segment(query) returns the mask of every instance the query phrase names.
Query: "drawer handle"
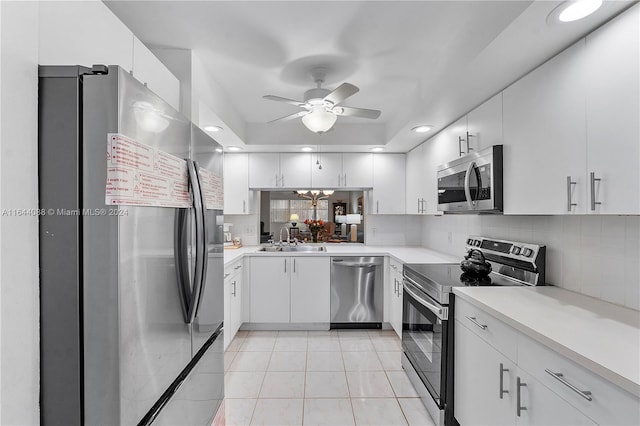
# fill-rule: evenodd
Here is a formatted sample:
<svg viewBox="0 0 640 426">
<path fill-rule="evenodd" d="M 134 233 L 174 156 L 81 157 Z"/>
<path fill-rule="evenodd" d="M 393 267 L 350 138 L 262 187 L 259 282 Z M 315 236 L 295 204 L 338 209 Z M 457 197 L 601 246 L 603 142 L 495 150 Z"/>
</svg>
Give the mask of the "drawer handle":
<svg viewBox="0 0 640 426">
<path fill-rule="evenodd" d="M 593 400 L 591 391 L 585 391 L 581 390 L 574 385 L 568 382 L 564 377 L 562 373 L 555 373 L 549 369 L 545 369 L 546 374 L 547 373 L 578 394 L 585 399 L 589 401 Z"/>
<path fill-rule="evenodd" d="M 487 325 L 482 324 L 479 322 L 478 322 L 476 317 L 472 317 L 466 316 L 464 317 L 476 325 L 480 328 L 484 330 L 487 329 Z"/>
<path fill-rule="evenodd" d="M 242 268 L 242 265 L 237 265 L 239 266 L 234 267 L 234 270 L 238 270 L 238 269 Z"/>
<path fill-rule="evenodd" d="M 504 390 L 504 372 L 509 372 L 509 369 L 504 368 L 503 363 L 500 363 L 500 381 L 499 379 L 500 385 L 500 399 L 503 399 L 504 394 L 506 394 L 510 392 L 508 390 Z"/>
<path fill-rule="evenodd" d="M 229 273 L 225 273 L 224 275 L 224 279 L 225 279 L 230 275 L 232 274 Z"/>
</svg>

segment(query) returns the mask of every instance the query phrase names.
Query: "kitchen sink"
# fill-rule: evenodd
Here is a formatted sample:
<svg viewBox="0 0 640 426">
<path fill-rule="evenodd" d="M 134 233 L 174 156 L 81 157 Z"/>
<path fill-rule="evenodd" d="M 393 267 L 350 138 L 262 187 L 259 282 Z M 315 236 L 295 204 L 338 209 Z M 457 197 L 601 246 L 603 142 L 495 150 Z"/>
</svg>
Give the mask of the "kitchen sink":
<svg viewBox="0 0 640 426">
<path fill-rule="evenodd" d="M 324 246 L 301 245 L 303 246 L 271 246 L 261 247 L 257 252 L 325 252 L 326 250 Z"/>
</svg>

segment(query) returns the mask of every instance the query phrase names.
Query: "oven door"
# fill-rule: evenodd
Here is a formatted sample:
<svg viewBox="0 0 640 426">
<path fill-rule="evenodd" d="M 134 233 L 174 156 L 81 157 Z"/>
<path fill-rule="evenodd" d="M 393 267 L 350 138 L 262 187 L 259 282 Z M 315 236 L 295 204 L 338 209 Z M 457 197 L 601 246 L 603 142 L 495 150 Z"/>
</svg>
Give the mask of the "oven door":
<svg viewBox="0 0 640 426">
<path fill-rule="evenodd" d="M 403 317 L 402 350 L 422 382 L 440 409 L 445 409 L 446 382 L 448 335 L 448 308 L 441 305 L 423 292 L 405 277 L 403 281 Z"/>
</svg>

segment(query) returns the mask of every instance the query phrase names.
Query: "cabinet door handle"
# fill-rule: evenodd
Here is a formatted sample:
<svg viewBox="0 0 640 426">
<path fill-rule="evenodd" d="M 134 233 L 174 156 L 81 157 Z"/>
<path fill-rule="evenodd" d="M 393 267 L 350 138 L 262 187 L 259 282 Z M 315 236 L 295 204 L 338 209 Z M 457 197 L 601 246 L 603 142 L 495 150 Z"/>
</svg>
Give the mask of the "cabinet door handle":
<svg viewBox="0 0 640 426">
<path fill-rule="evenodd" d="M 595 176 L 595 172 L 591 172 L 590 174 L 590 178 L 591 200 L 591 210 L 595 212 L 596 206 L 602 204 L 601 202 L 596 202 L 596 198 L 595 181 L 600 182 L 602 178 L 596 178 Z"/>
<path fill-rule="evenodd" d="M 593 400 L 591 391 L 585 391 L 581 390 L 577 387 L 567 381 L 564 377 L 562 373 L 556 373 L 549 369 L 545 369 L 546 374 L 547 373 L 578 394 L 585 399 L 589 401 Z"/>
<path fill-rule="evenodd" d="M 418 204 L 417 211 L 417 213 L 421 213 L 421 201 L 419 197 L 417 200 Z"/>
<path fill-rule="evenodd" d="M 521 381 L 520 377 L 517 377 L 517 396 L 516 400 L 517 410 L 517 416 L 521 418 L 521 412 L 527 410 L 527 408 L 522 406 L 521 403 L 521 388 L 527 386 L 527 384 Z"/>
<path fill-rule="evenodd" d="M 239 266 L 234 267 L 234 270 L 237 270 L 242 268 L 242 265 L 237 265 Z"/>
<path fill-rule="evenodd" d="M 510 370 L 505 368 L 504 369 L 503 363 L 500 363 L 500 376 L 499 380 L 500 386 L 500 399 L 503 399 L 504 394 L 509 393 L 509 391 L 504 389 L 504 372 L 508 372 Z"/>
<path fill-rule="evenodd" d="M 467 130 L 466 134 L 466 138 L 467 154 L 472 150 L 474 149 L 469 147 L 469 141 L 471 137 L 475 137 L 475 135 L 470 134 Z"/>
<path fill-rule="evenodd" d="M 344 173 L 344 185 L 346 188 L 347 184 L 347 175 L 348 174 Z"/>
<path fill-rule="evenodd" d="M 482 324 L 479 322 L 478 322 L 476 317 L 472 317 L 466 316 L 464 317 L 466 318 L 480 328 L 484 330 L 487 329 L 487 325 Z"/>
<path fill-rule="evenodd" d="M 341 186 L 341 175 L 342 174 L 338 173 L 338 186 Z"/>
<path fill-rule="evenodd" d="M 243 213 L 246 213 L 246 200 L 243 200 L 243 210 L 242 208 Z"/>
<path fill-rule="evenodd" d="M 398 295 L 397 294 L 397 292 L 398 280 L 394 278 L 394 294 Z"/>
<path fill-rule="evenodd" d="M 287 270 L 287 260 L 285 257 L 284 262 L 284 271 L 286 274 Z"/>
<path fill-rule="evenodd" d="M 572 208 L 572 206 L 577 206 L 577 204 L 576 203 L 572 203 L 572 193 L 573 185 L 577 185 L 575 184 L 577 183 L 571 180 L 571 176 L 567 176 L 567 211 L 571 212 Z"/>
<path fill-rule="evenodd" d="M 293 272 L 296 273 L 296 260 L 294 257 L 293 262 Z"/>
<path fill-rule="evenodd" d="M 232 282 L 233 290 L 232 294 L 235 298 L 236 294 L 236 282 L 235 280 Z"/>
<path fill-rule="evenodd" d="M 225 279 L 232 274 L 228 273 L 225 273 L 224 275 L 224 279 Z"/>
<path fill-rule="evenodd" d="M 379 211 L 379 201 L 376 201 L 376 212 L 378 215 Z"/>
<path fill-rule="evenodd" d="M 282 174 L 281 177 L 281 187 L 284 187 L 285 185 L 284 178 L 284 174 Z"/>
<path fill-rule="evenodd" d="M 465 154 L 463 150 L 462 149 L 462 142 L 466 140 L 461 136 L 460 135 L 458 139 L 459 147 L 459 156 L 463 156 Z"/>
</svg>

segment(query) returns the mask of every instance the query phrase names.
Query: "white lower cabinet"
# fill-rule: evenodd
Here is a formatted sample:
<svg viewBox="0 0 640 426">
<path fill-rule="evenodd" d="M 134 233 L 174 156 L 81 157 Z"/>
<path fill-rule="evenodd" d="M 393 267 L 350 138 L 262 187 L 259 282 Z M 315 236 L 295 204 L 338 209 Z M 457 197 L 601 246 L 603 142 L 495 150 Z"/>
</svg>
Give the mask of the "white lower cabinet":
<svg viewBox="0 0 640 426">
<path fill-rule="evenodd" d="M 640 424 L 640 414 L 638 398 L 519 332 L 457 296 L 455 301 L 454 414 L 460 425 L 607 425 Z"/>
<path fill-rule="evenodd" d="M 403 304 L 402 269 L 403 265 L 395 260 L 391 259 L 390 260 L 389 278 L 391 285 L 388 290 L 387 296 L 389 299 L 389 323 L 400 338 L 402 337 L 402 324 Z"/>
<path fill-rule="evenodd" d="M 225 350 L 233 339 L 242 324 L 242 301 L 244 265 L 243 259 L 241 259 L 225 268 L 224 275 L 224 305 L 225 309 L 224 314 L 224 344 Z"/>
<path fill-rule="evenodd" d="M 290 287 L 290 321 L 293 323 L 326 323 L 330 322 L 330 261 L 329 257 L 293 257 L 289 259 L 292 263 Z"/>
<path fill-rule="evenodd" d="M 250 311 L 249 322 L 256 323 L 329 323 L 330 315 L 330 262 L 329 257 L 285 257 L 285 256 L 251 257 L 250 276 Z"/>
</svg>

